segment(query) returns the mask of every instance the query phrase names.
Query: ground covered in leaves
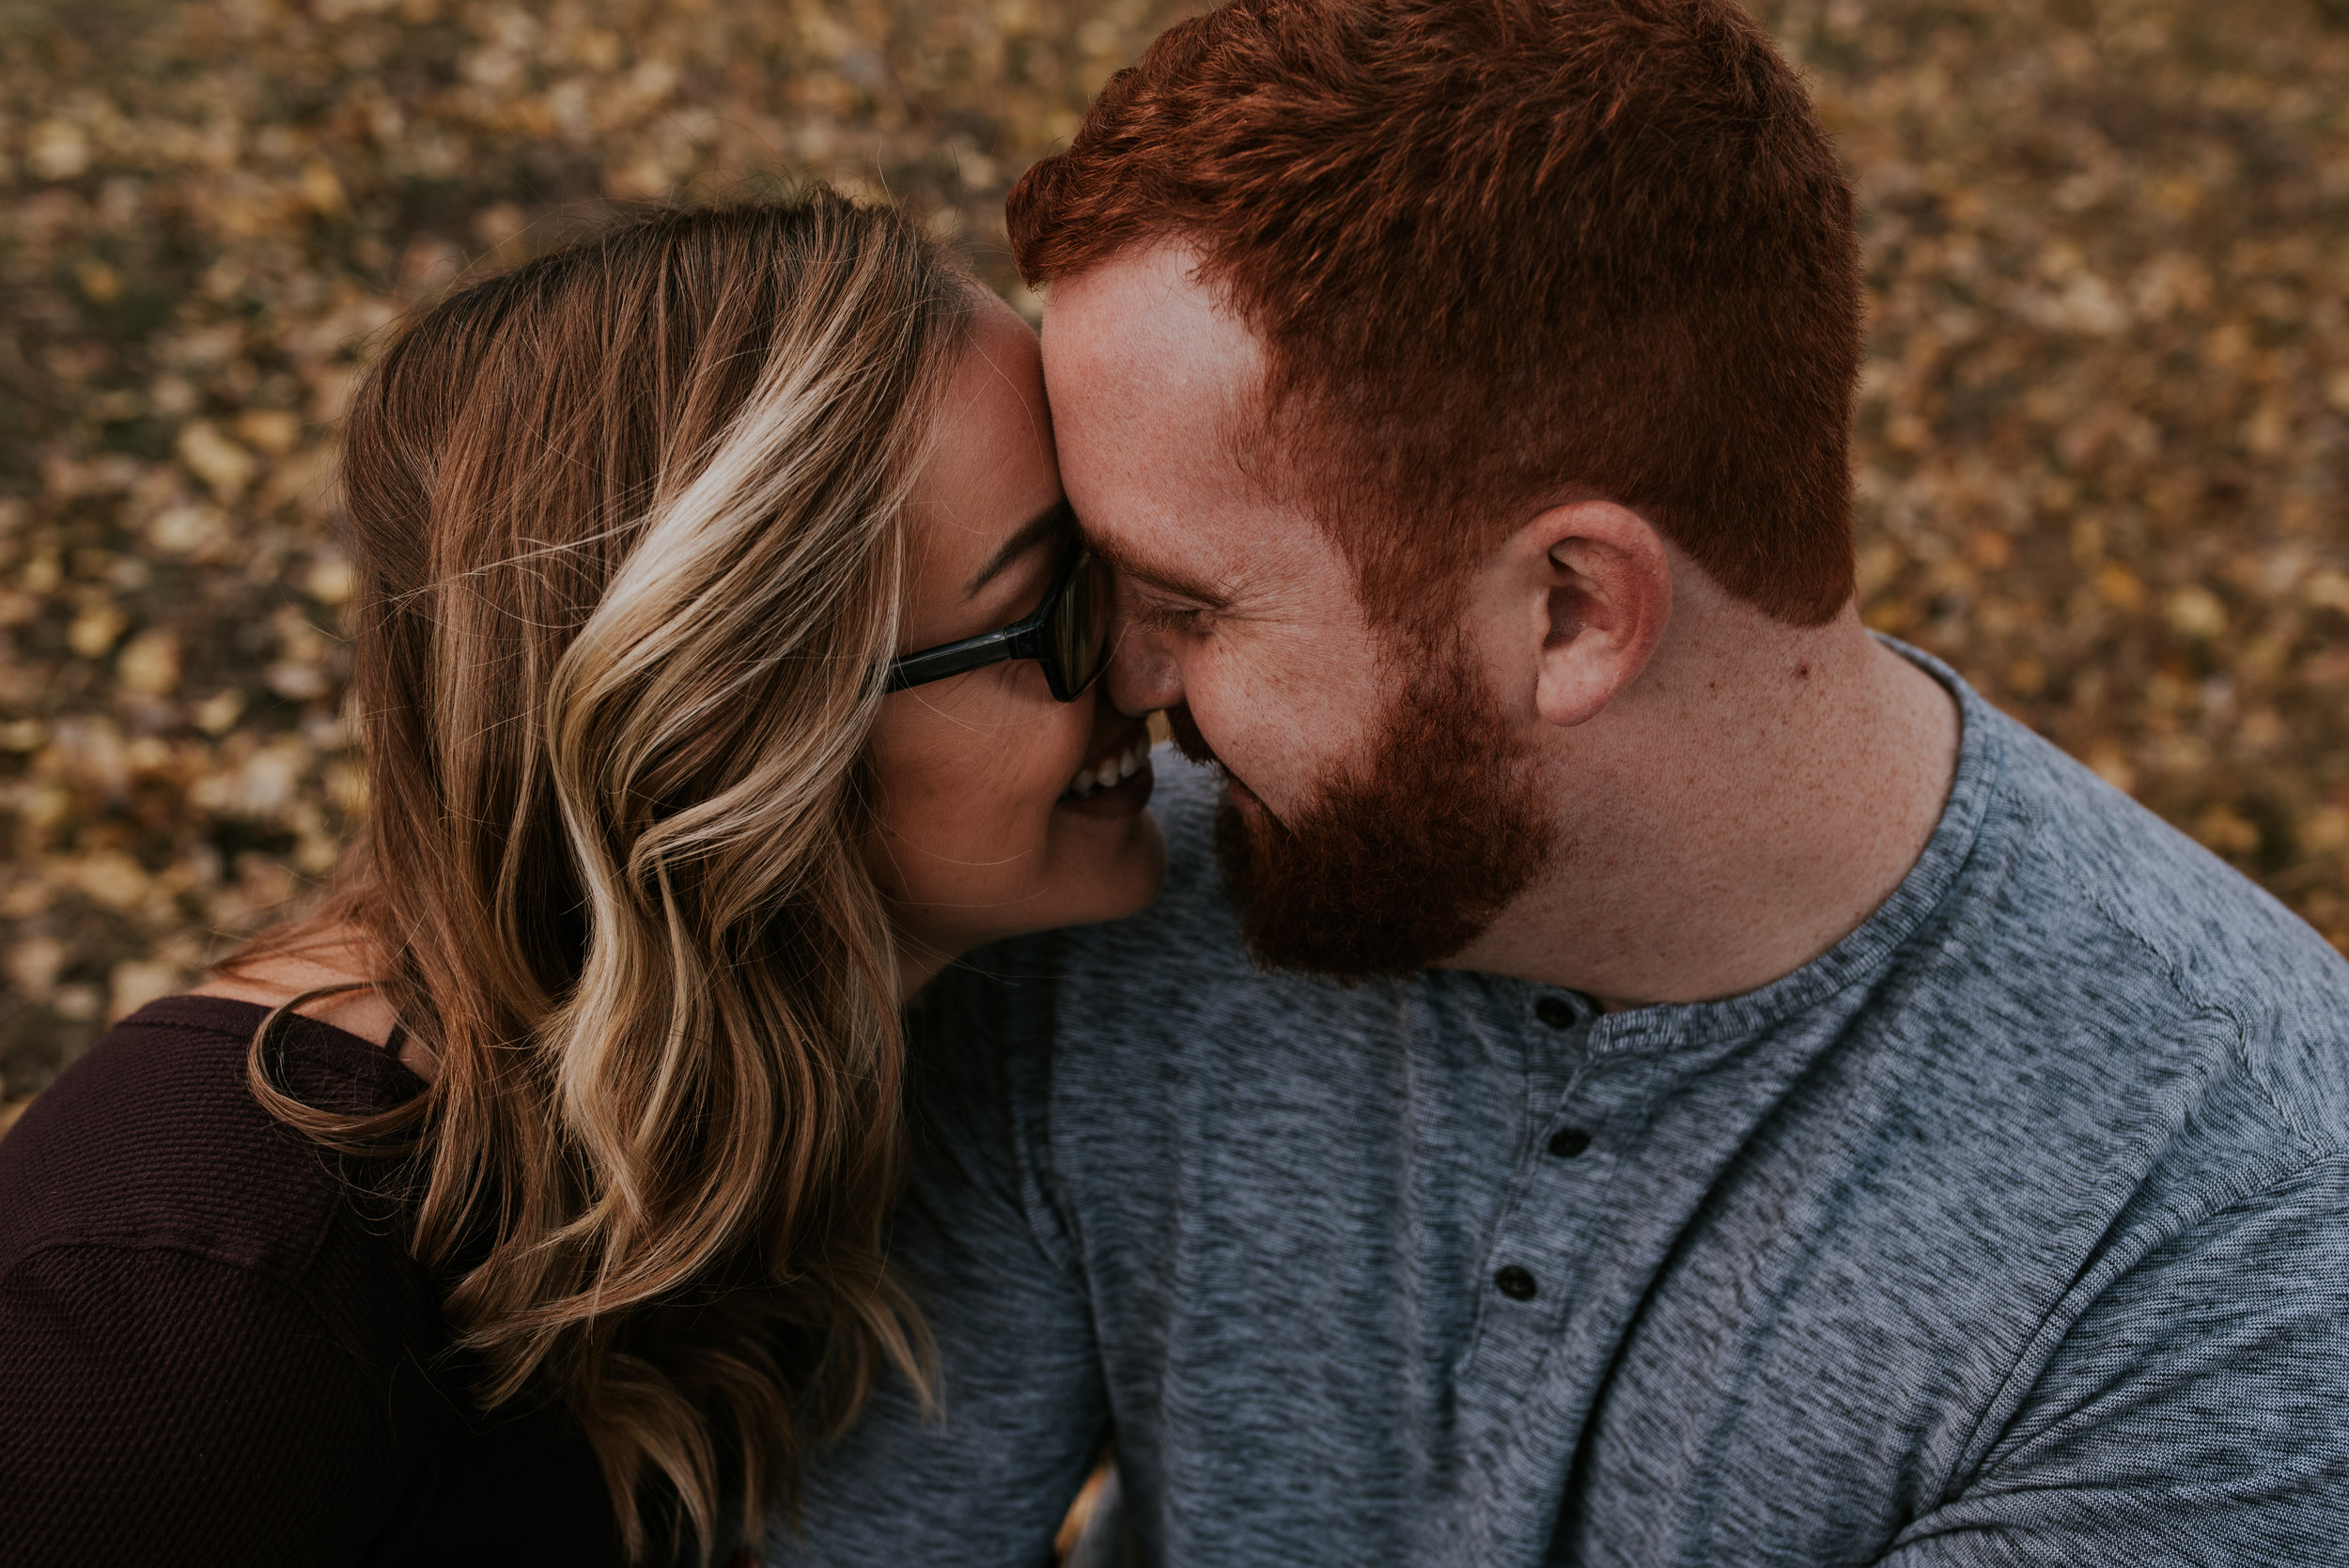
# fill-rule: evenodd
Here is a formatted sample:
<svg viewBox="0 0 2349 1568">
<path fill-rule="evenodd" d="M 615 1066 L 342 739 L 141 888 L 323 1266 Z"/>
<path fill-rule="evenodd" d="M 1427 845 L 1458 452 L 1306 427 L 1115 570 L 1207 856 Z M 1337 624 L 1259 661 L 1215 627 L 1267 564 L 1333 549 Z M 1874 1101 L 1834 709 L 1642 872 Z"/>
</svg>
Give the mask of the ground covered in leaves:
<svg viewBox="0 0 2349 1568">
<path fill-rule="evenodd" d="M 563 0 L 530 4 L 418 0 L 0 0 L 0 1125 L 116 1016 L 185 982 L 210 955 L 330 867 L 362 786 L 343 714 L 338 608 L 350 590 L 326 486 L 335 420 L 370 343 L 403 311 L 469 272 L 534 255 L 629 202 L 752 192 L 817 176 L 909 201 L 1025 307 L 1004 255 L 1000 200 L 1019 169 L 1069 135 L 1091 92 L 1187 4 L 1174 0 Z M 1757 9 L 1811 75 L 1864 201 L 1874 315 L 1858 453 L 1867 616 L 1946 658 L 1996 699 L 2349 942 L 2349 0 L 1777 0 Z"/>
</svg>

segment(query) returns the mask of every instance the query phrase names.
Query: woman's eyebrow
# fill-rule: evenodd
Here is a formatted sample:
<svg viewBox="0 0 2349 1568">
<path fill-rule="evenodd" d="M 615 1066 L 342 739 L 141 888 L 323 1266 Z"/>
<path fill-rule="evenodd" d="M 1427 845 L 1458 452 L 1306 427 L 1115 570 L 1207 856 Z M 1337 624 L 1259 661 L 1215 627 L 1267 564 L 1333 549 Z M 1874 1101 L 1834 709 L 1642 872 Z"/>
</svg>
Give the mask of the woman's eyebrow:
<svg viewBox="0 0 2349 1568">
<path fill-rule="evenodd" d="M 979 571 L 965 590 L 965 599 L 973 597 L 1006 567 L 1037 544 L 1054 536 L 1072 534 L 1076 527 L 1073 512 L 1065 497 L 1044 509 L 1020 527 Z"/>
</svg>

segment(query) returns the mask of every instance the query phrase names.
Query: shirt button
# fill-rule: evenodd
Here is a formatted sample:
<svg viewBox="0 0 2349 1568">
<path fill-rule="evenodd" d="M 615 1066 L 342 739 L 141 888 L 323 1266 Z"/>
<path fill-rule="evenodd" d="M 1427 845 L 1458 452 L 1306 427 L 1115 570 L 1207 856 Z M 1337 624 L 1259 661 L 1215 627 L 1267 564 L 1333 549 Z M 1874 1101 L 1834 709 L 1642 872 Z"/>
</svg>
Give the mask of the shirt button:
<svg viewBox="0 0 2349 1568">
<path fill-rule="evenodd" d="M 1523 1267 L 1512 1265 L 1501 1268 L 1494 1277 L 1495 1286 L 1505 1296 L 1512 1299 L 1521 1301 L 1531 1299 L 1537 1294 L 1538 1286 L 1534 1277 Z"/>
<path fill-rule="evenodd" d="M 1549 1027 L 1562 1030 L 1573 1027 L 1578 1021 L 1576 1011 L 1570 1003 L 1559 997 L 1543 997 L 1536 1002 L 1534 1012 L 1539 1020 Z"/>
<path fill-rule="evenodd" d="M 1592 1141 L 1591 1134 L 1581 1128 L 1566 1127 L 1554 1132 L 1548 1141 L 1548 1150 L 1551 1156 L 1563 1158 L 1571 1158 L 1579 1156 L 1587 1150 Z"/>
</svg>

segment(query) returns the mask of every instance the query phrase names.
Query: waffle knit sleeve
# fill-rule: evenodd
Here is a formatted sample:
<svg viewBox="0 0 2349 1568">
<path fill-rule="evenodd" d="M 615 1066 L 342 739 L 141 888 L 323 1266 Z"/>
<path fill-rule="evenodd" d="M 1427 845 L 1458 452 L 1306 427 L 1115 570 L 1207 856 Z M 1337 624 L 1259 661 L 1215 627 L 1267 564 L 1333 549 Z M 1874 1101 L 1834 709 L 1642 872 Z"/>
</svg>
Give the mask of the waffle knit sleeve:
<svg viewBox="0 0 2349 1568">
<path fill-rule="evenodd" d="M 382 1531 L 405 1481 L 374 1381 L 295 1292 L 261 1274 L 168 1247 L 58 1245 L 23 1255 L 0 1283 L 0 1563 L 333 1564 L 353 1561 Z"/>
</svg>

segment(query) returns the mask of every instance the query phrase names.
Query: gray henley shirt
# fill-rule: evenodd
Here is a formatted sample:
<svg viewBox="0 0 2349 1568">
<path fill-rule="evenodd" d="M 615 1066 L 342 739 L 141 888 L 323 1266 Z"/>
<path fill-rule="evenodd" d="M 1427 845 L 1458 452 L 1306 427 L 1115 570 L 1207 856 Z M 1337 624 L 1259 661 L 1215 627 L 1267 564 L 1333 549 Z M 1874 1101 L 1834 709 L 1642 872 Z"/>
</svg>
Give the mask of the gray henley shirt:
<svg viewBox="0 0 2349 1568">
<path fill-rule="evenodd" d="M 942 1361 L 942 1416 L 925 1420 L 901 1379 L 806 1477 L 802 1534 L 773 1538 L 775 1563 L 1035 1565 L 1102 1442 L 1112 1435 L 1143 1560 L 1174 1565 L 2349 1565 L 2349 963 L 2252 885 L 1916 655 L 1961 696 L 1963 750 L 1946 813 L 1911 875 L 1860 929 L 1797 972 L 1734 1000 L 1595 1015 L 1578 995 L 1460 970 L 1345 987 L 1252 969 L 1209 851 L 1218 782 L 1162 748 L 1154 760 L 1173 863 L 1163 899 L 1135 919 L 1001 945 L 941 980 L 928 1002 L 924 1155 L 894 1245 L 925 1291 Z"/>
</svg>

